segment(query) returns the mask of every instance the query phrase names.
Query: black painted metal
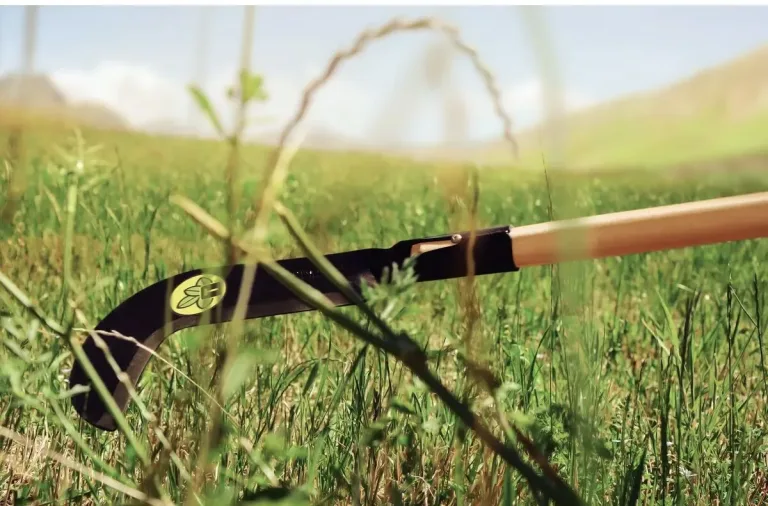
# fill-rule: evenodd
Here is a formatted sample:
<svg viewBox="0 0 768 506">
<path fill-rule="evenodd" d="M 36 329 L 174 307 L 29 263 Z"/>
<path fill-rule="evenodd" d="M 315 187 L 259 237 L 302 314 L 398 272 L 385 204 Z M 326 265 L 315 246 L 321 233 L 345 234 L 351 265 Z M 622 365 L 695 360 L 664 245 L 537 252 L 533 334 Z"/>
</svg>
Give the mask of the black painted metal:
<svg viewBox="0 0 768 506">
<path fill-rule="evenodd" d="M 188 271 L 156 283 L 140 291 L 119 305 L 97 325 L 96 331 L 105 342 L 118 366 L 135 386 L 151 357 L 149 350 L 155 351 L 169 335 L 185 328 L 231 321 L 245 270 L 244 264 L 210 269 Z M 411 256 L 411 249 L 415 244 L 452 240 L 455 244 L 418 255 L 414 264 L 418 282 L 442 280 L 467 276 L 467 255 L 470 242 L 470 232 L 461 233 L 400 241 L 389 249 L 366 249 L 328 255 L 327 259 L 359 290 L 363 282 L 380 282 L 385 268 L 396 264 L 400 266 Z M 169 303 L 172 291 L 188 278 L 207 273 L 218 273 L 225 279 L 226 294 L 216 306 L 198 315 L 179 315 L 171 311 Z M 246 319 L 287 314 L 312 310 L 262 268 L 257 270 L 246 312 Z M 475 231 L 473 256 L 476 275 L 519 271 L 514 263 L 509 227 L 505 226 Z M 114 370 L 93 338 L 89 337 L 83 345 L 86 355 L 121 410 L 125 411 L 130 399 L 125 385 L 120 384 Z M 350 304 L 319 271 L 308 258 L 280 260 L 281 266 L 324 294 L 338 307 Z M 116 430 L 115 421 L 94 389 L 87 393 L 76 395 L 71 399 L 76 410 L 86 421 L 101 429 Z M 71 372 L 70 385 L 91 385 L 90 380 L 77 360 Z M 145 350 L 133 341 L 110 335 L 115 333 L 129 337 L 141 344 Z"/>
</svg>

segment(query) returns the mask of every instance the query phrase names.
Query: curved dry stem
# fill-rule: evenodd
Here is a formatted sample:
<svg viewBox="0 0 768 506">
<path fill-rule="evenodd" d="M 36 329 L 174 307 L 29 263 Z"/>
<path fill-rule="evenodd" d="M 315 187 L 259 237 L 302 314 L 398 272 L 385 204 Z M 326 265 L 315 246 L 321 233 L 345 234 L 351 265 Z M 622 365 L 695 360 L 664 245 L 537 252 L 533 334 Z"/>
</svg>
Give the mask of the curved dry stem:
<svg viewBox="0 0 768 506">
<path fill-rule="evenodd" d="M 342 63 L 360 54 L 372 42 L 399 32 L 423 30 L 433 30 L 443 33 L 456 48 L 468 57 L 485 84 L 486 90 L 493 104 L 495 113 L 503 123 L 503 136 L 510 146 L 516 158 L 518 154 L 518 145 L 512 133 L 513 121 L 504 108 L 501 93 L 494 74 L 480 57 L 476 49 L 464 41 L 458 28 L 432 16 L 407 20 L 398 17 L 381 26 L 361 32 L 351 45 L 345 49 L 340 50 L 332 56 L 321 75 L 306 86 L 297 109 L 292 118 L 283 129 L 279 138 L 278 144 L 273 150 L 267 163 L 268 171 L 266 179 L 270 179 L 291 135 L 307 114 L 316 94 L 335 74 Z M 269 207 L 262 197 L 256 205 L 256 216 L 260 216 Z"/>
</svg>

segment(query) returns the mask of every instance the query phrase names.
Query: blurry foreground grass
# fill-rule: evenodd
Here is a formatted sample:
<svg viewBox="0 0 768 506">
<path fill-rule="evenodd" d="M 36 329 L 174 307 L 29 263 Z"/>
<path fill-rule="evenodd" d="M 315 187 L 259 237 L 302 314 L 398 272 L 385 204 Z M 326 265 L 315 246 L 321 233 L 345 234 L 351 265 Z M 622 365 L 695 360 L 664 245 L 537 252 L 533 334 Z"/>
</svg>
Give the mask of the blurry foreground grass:
<svg viewBox="0 0 768 506">
<path fill-rule="evenodd" d="M 215 463 L 201 493 L 192 479 L 209 418 L 206 390 L 212 380 L 214 328 L 201 328 L 176 333 L 160 351 L 174 367 L 155 359 L 141 381 L 139 394 L 157 423 L 150 426 L 133 403 L 127 418 L 148 454 L 149 466 L 120 433 L 100 433 L 78 420 L 69 405 L 66 380 L 73 357 L 66 346 L 0 289 L 0 426 L 30 441 L 0 436 L 0 503 L 104 504 L 128 500 L 124 493 L 72 468 L 81 465 L 138 489 L 142 497 L 164 497 L 178 504 L 225 504 L 257 495 L 278 497 L 295 488 L 319 504 L 535 504 L 519 476 L 481 446 L 429 392 L 396 362 L 368 348 L 317 313 L 247 321 L 239 353 L 259 356 L 229 399 L 223 443 L 211 456 Z M 768 492 L 768 381 L 764 364 L 768 242 L 754 241 L 589 262 L 579 279 L 559 279 L 556 268 L 539 268 L 477 279 L 482 314 L 473 342 L 503 382 L 499 395 L 504 409 L 588 504 L 630 505 L 640 483 L 640 504 L 757 504 Z M 26 188 L 12 223 L 1 225 L 0 271 L 55 320 L 74 302 L 92 326 L 119 302 L 149 284 L 184 270 L 222 264 L 225 250 L 167 200 L 170 193 L 183 194 L 226 223 L 225 145 L 218 143 L 90 133 L 85 136 L 85 163 L 79 166 L 75 138 L 40 129 L 27 134 Z M 323 252 L 390 245 L 401 239 L 456 231 L 466 225 L 469 197 L 464 169 L 399 161 L 378 156 L 300 152 L 280 197 Z M 388 322 L 426 346 L 435 372 L 499 432 L 488 396 L 470 382 L 457 355 L 465 329 L 460 280 L 413 286 L 376 303 Z M 552 184 L 584 215 L 767 190 L 768 172 L 743 174 L 614 178 L 550 174 Z M 549 196 L 544 174 L 503 169 L 480 171 L 479 227 L 547 221 Z M 267 153 L 262 148 L 243 149 L 241 219 L 258 191 Z M 277 217 L 269 223 L 269 242 L 277 259 L 300 253 Z M 577 328 L 562 317 L 561 283 L 578 282 Z M 47 458 L 50 451 L 60 455 L 68 465 Z"/>
</svg>

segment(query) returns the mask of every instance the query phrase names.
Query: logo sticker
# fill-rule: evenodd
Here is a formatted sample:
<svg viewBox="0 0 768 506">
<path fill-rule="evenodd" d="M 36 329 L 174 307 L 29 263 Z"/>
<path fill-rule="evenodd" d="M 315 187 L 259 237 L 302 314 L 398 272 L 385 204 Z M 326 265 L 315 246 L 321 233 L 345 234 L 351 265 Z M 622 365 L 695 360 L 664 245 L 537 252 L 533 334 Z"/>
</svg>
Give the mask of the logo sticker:
<svg viewBox="0 0 768 506">
<path fill-rule="evenodd" d="M 226 284 L 221 277 L 211 274 L 200 275 L 194 276 L 182 282 L 173 292 L 171 296 L 170 303 L 171 309 L 176 313 L 180 315 L 193 315 L 201 313 L 214 307 L 219 303 L 226 293 Z"/>
</svg>

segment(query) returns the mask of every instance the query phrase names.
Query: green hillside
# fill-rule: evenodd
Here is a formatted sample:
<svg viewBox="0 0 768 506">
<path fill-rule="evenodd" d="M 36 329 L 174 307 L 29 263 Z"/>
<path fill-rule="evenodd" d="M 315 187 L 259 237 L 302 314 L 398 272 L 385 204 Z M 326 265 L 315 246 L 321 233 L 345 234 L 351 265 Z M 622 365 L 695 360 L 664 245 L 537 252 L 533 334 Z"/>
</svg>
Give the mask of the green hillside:
<svg viewBox="0 0 768 506">
<path fill-rule="evenodd" d="M 600 104 L 568 116 L 564 124 L 567 137 L 565 153 L 570 167 L 644 166 L 660 166 L 731 157 L 768 151 L 768 46 L 764 46 L 730 62 L 702 71 L 669 87 L 633 95 Z M 542 127 L 518 134 L 523 166 L 539 166 L 545 138 Z M 452 155 L 488 161 L 511 161 L 508 147 L 500 141 L 492 141 Z"/>
</svg>

